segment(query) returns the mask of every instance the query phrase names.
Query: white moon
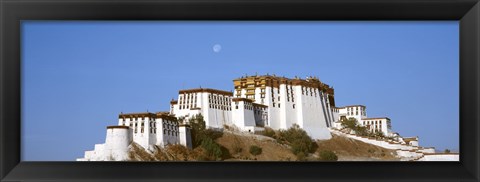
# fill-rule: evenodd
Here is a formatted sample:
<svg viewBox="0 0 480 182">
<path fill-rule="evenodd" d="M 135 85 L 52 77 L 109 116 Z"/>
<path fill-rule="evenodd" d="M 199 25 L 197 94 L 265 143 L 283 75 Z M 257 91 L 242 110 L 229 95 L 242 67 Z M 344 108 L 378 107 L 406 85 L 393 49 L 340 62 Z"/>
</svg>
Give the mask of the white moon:
<svg viewBox="0 0 480 182">
<path fill-rule="evenodd" d="M 222 48 L 221 45 L 217 44 L 216 43 L 213 47 L 213 51 L 217 53 L 220 52 Z"/>
</svg>

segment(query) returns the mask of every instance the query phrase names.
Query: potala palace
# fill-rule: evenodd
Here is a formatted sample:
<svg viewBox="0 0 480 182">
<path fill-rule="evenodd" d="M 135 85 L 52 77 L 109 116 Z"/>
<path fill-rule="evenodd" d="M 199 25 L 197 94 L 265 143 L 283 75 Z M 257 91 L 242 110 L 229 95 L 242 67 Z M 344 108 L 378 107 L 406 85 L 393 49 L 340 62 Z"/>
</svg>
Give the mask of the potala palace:
<svg viewBox="0 0 480 182">
<path fill-rule="evenodd" d="M 197 88 L 178 91 L 178 99 L 170 101 L 170 112 L 120 113 L 118 117 L 118 126 L 107 126 L 106 140 L 104 144 L 96 144 L 94 150 L 85 152 L 85 157 L 76 160 L 81 161 L 116 160 L 126 160 L 128 156 L 127 152 L 129 146 L 132 141 L 137 143 L 147 150 L 156 145 L 162 147 L 171 144 L 179 144 L 192 148 L 189 123 L 189 118 L 198 114 L 203 115 L 207 128 L 222 130 L 226 125 L 239 131 L 252 133 L 262 131 L 266 126 L 275 129 L 287 129 L 296 124 L 306 131 L 312 138 L 321 140 L 330 139 L 332 130 L 341 129 L 340 119 L 345 118 L 356 118 L 360 125 L 365 126 L 372 131 L 382 132 L 385 136 L 400 137 L 391 131 L 391 120 L 387 117 L 367 117 L 366 105 L 355 105 L 340 107 L 335 107 L 334 89 L 315 77 L 309 77 L 305 79 L 280 77 L 273 75 L 264 75 L 262 76 L 247 76 L 239 78 L 233 80 L 234 88 L 233 92 L 207 88 Z M 411 138 L 400 138 L 404 145 L 418 146 L 418 137 Z"/>
</svg>

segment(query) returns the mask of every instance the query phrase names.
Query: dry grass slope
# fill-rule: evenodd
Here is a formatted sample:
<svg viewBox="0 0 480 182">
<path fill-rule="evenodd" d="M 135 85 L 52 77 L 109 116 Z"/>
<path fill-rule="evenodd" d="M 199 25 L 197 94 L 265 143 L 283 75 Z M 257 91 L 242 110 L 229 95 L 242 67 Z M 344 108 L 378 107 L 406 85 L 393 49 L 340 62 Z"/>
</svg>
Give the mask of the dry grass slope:
<svg viewBox="0 0 480 182">
<path fill-rule="evenodd" d="M 255 135 L 239 135 L 229 132 L 225 132 L 222 137 L 216 139 L 216 142 L 224 147 L 230 152 L 231 158 L 226 160 L 231 161 L 253 160 L 262 161 L 291 161 L 297 160 L 295 156 L 290 150 L 288 146 L 282 145 L 276 142 L 274 139 L 267 137 Z M 248 151 L 253 144 L 262 148 L 262 152 L 260 155 L 254 156 Z"/>
<path fill-rule="evenodd" d="M 233 133 L 231 132 L 225 132 L 223 135 L 215 140 L 222 147 L 223 153 L 222 158 L 226 161 L 296 161 L 297 157 L 292 152 L 288 145 L 280 144 L 274 139 L 269 137 L 258 135 Z M 338 161 L 398 161 L 399 159 L 395 157 L 395 151 L 386 149 L 359 141 L 335 135 L 333 135 L 332 139 L 328 140 L 317 141 L 318 148 L 317 151 L 322 150 L 326 150 L 333 151 L 338 157 Z M 200 147 L 193 150 L 189 150 L 182 146 L 178 145 L 172 145 L 165 148 L 156 147 L 156 151 L 152 153 L 148 152 L 138 144 L 132 143 L 130 147 L 129 158 L 133 161 L 200 161 L 205 160 L 205 151 Z M 248 151 L 253 144 L 262 148 L 261 154 L 254 156 Z M 306 159 L 311 160 L 316 160 L 316 154 L 312 154 Z"/>
<path fill-rule="evenodd" d="M 337 135 L 333 135 L 331 140 L 327 140 L 317 141 L 318 149 L 324 149 L 334 151 L 339 158 L 339 161 L 381 161 L 379 160 L 386 161 L 398 161 L 399 159 L 395 157 L 396 151 L 387 149 L 355 140 L 349 138 L 343 137 Z"/>
</svg>

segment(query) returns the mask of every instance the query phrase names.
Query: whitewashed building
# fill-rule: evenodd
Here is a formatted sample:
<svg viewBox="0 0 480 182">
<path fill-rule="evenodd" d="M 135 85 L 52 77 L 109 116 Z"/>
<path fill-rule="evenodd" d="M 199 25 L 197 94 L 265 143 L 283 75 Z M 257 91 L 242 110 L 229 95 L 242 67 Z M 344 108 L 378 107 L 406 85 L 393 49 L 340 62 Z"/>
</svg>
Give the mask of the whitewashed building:
<svg viewBox="0 0 480 182">
<path fill-rule="evenodd" d="M 133 131 L 133 140 L 140 145 L 145 148 L 147 148 L 152 145 L 164 146 L 170 144 L 180 144 L 180 138 L 179 136 L 180 132 L 180 124 L 177 120 L 177 118 L 171 115 L 167 112 L 160 112 L 154 113 L 146 112 L 144 113 L 122 113 L 119 115 L 118 124 L 120 126 L 129 126 Z M 181 126 L 185 127 L 188 125 L 183 125 Z"/>
<path fill-rule="evenodd" d="M 234 80 L 234 97 L 250 99 L 254 103 L 264 106 L 266 117 L 262 126 L 267 126 L 274 129 L 288 129 L 294 124 L 298 125 L 306 131 L 313 139 L 327 139 L 331 138 L 330 132 L 326 129 L 331 126 L 334 119 L 333 112 L 334 103 L 333 88 L 331 88 L 314 77 L 307 77 L 306 80 L 298 78 L 291 79 L 283 77 L 278 77 L 274 75 L 265 75 L 261 76 L 248 76 L 239 78 Z"/>
<path fill-rule="evenodd" d="M 225 126 L 233 126 L 243 131 L 252 132 L 263 130 L 263 127 L 269 127 L 275 129 L 288 129 L 295 123 L 305 130 L 312 138 L 319 139 L 327 139 L 331 138 L 330 132 L 326 129 L 336 120 L 333 114 L 334 103 L 333 88 L 331 88 L 314 77 L 308 77 L 306 80 L 298 78 L 292 79 L 268 75 L 262 76 L 248 76 L 234 79 L 234 93 L 225 91 L 207 88 L 200 88 L 184 90 L 179 90 L 178 100 L 172 100 L 170 103 L 170 113 L 179 118 L 189 118 L 197 114 L 202 114 L 208 128 L 221 128 Z"/>
<path fill-rule="evenodd" d="M 178 100 L 172 100 L 170 103 L 170 113 L 174 115 L 179 118 L 185 118 L 187 119 L 197 114 L 201 114 L 204 118 L 207 127 L 212 128 L 222 128 L 226 125 L 232 125 L 232 97 L 233 93 L 231 92 L 213 89 L 203 88 L 194 89 L 182 90 L 179 91 Z"/>
<path fill-rule="evenodd" d="M 364 126 L 371 132 L 382 132 L 386 136 L 395 136 L 391 129 L 391 120 L 387 117 L 380 117 L 368 118 L 367 115 L 366 106 L 362 105 L 348 105 L 350 106 L 338 107 L 334 108 L 333 110 L 335 118 L 335 121 L 333 125 L 334 128 L 340 129 L 342 128 L 340 120 L 345 119 L 352 118 L 356 119 L 359 125 Z"/>
<path fill-rule="evenodd" d="M 355 118 L 362 125 L 367 127 L 372 131 L 382 132 L 389 137 L 391 133 L 391 126 L 390 119 L 386 117 L 376 118 L 367 118 L 366 106 L 360 105 L 354 105 L 342 107 L 335 107 L 334 89 L 322 82 L 317 77 L 309 77 L 305 79 L 295 78 L 291 79 L 268 74 L 261 76 L 247 76 L 239 78 L 233 80 L 234 92 L 207 88 L 188 89 L 179 91 L 177 100 L 171 100 L 169 112 L 121 113 L 118 118 L 118 126 L 112 126 L 107 129 L 106 144 L 96 144 L 94 150 L 85 152 L 85 157 L 77 160 L 103 160 L 107 156 L 113 156 L 119 159 L 124 159 L 125 147 L 132 142 L 136 142 L 147 150 L 155 145 L 162 147 L 171 144 L 179 144 L 192 148 L 189 119 L 198 114 L 203 116 L 206 127 L 214 129 L 222 129 L 227 126 L 251 133 L 263 130 L 265 126 L 275 129 L 288 129 L 295 124 L 306 131 L 313 139 L 330 139 L 331 135 L 328 127 L 341 128 L 340 119 L 345 118 Z"/>
<path fill-rule="evenodd" d="M 379 132 L 383 133 L 384 136 L 393 136 L 393 134 L 391 130 L 391 122 L 389 118 L 387 117 L 380 117 L 378 118 L 362 118 L 360 121 L 361 125 L 367 127 L 367 130 L 368 128 L 370 132 Z"/>
<path fill-rule="evenodd" d="M 129 146 L 133 141 L 146 149 L 153 149 L 155 145 L 163 147 L 170 144 L 180 144 L 185 146 L 188 148 L 192 148 L 190 125 L 178 122 L 177 118 L 166 112 L 159 112 L 155 113 L 146 112 L 142 113 L 120 113 L 117 126 L 107 126 L 107 130 L 106 139 L 104 144 L 96 144 L 94 150 L 90 151 L 86 151 L 84 157 L 76 160 L 79 161 L 108 161 L 112 160 L 121 161 L 128 159 L 128 154 Z"/>
</svg>

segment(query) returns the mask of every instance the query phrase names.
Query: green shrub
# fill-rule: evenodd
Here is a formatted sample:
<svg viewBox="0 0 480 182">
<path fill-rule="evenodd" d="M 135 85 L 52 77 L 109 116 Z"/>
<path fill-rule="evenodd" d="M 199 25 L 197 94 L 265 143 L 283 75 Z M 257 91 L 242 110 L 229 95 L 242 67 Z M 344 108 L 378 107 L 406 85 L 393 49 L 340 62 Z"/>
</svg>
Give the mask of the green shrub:
<svg viewBox="0 0 480 182">
<path fill-rule="evenodd" d="M 318 152 L 319 156 L 319 160 L 326 161 L 336 161 L 338 160 L 338 156 L 333 152 L 329 150 L 322 150 Z"/>
<path fill-rule="evenodd" d="M 280 130 L 278 136 L 277 140 L 283 141 L 288 143 L 291 147 L 291 151 L 296 155 L 302 152 L 305 154 L 307 154 L 313 151 L 314 151 L 314 143 L 310 136 L 302 129 L 297 125 L 295 123 L 292 127 L 287 130 Z"/>
<path fill-rule="evenodd" d="M 204 134 L 205 136 L 203 137 L 207 137 L 212 139 L 213 140 L 214 140 L 223 136 L 223 132 L 209 129 L 205 129 L 207 130 L 204 130 Z"/>
<path fill-rule="evenodd" d="M 262 134 L 265 136 L 275 138 L 275 131 L 272 129 L 268 127 L 265 127 L 265 129 Z"/>
<path fill-rule="evenodd" d="M 210 138 L 206 137 L 201 143 L 201 146 L 204 150 L 205 148 L 205 153 L 210 160 L 217 160 L 221 159 L 223 153 L 221 148 L 220 145 L 215 142 Z"/>
<path fill-rule="evenodd" d="M 306 156 L 304 152 L 300 152 L 296 154 L 297 160 L 298 161 L 306 161 Z"/>
<path fill-rule="evenodd" d="M 371 134 L 366 127 L 360 126 L 356 125 L 358 126 L 355 126 L 353 130 L 355 131 L 356 135 L 363 136 L 370 136 Z"/>
<path fill-rule="evenodd" d="M 347 119 L 343 119 L 340 121 L 342 126 L 345 128 L 351 129 L 351 130 L 355 131 L 355 134 L 359 136 L 363 136 L 374 137 L 378 139 L 380 138 L 381 139 L 386 138 L 382 132 L 373 132 L 369 131 L 367 127 L 362 126 L 358 124 L 356 119 L 354 118 L 349 118 Z"/>
<path fill-rule="evenodd" d="M 253 146 L 250 146 L 250 151 L 249 149 L 250 154 L 254 155 L 255 156 L 260 155 L 262 152 L 262 148 L 255 145 L 251 145 Z"/>
</svg>

